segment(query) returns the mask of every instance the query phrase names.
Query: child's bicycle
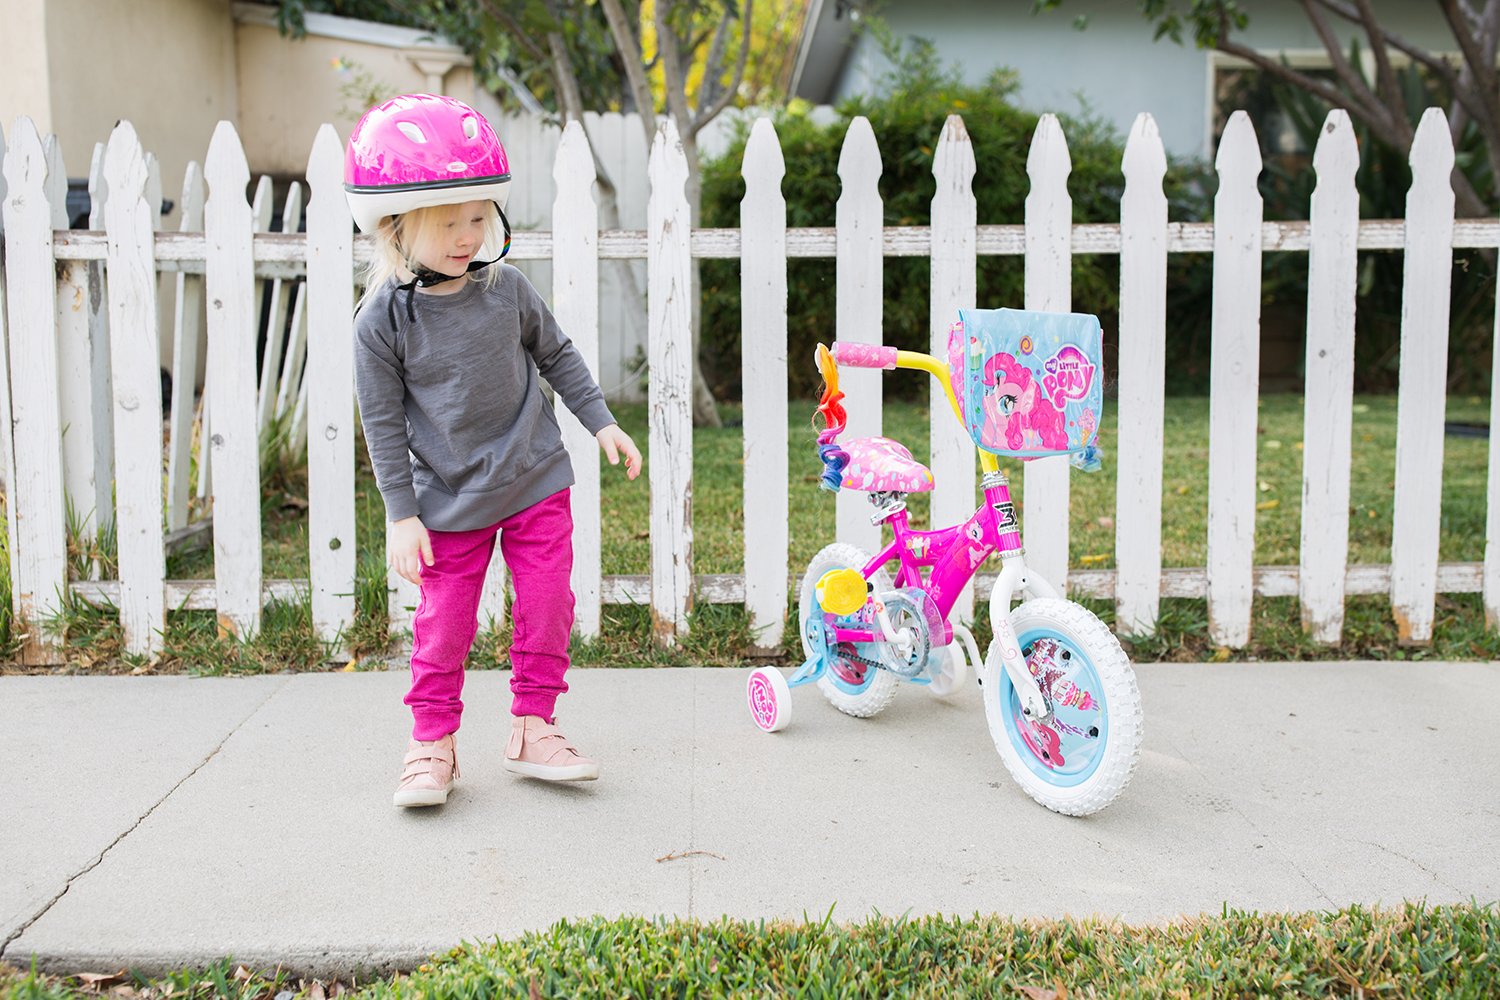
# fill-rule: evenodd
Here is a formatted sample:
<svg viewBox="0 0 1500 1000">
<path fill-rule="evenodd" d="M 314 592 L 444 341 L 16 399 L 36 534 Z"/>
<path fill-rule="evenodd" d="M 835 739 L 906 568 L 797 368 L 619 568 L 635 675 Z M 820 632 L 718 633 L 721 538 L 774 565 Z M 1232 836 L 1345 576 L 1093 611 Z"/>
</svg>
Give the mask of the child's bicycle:
<svg viewBox="0 0 1500 1000">
<path fill-rule="evenodd" d="M 748 705 L 758 727 L 771 733 L 790 723 L 790 688 L 815 681 L 833 706 L 850 715 L 870 718 L 888 706 L 902 681 L 923 685 L 940 697 L 962 688 L 971 669 L 978 674 L 991 737 L 1008 770 L 1032 798 L 1053 811 L 1082 817 L 1104 808 L 1122 791 L 1136 766 L 1142 737 L 1142 707 L 1132 667 L 1113 633 L 1090 610 L 1065 598 L 1024 563 L 1019 522 L 996 454 L 1024 458 L 1067 453 L 1090 455 L 1102 401 L 1098 372 L 1099 326 L 1093 316 L 965 309 L 951 331 L 947 364 L 929 355 L 846 341 L 816 350 L 825 388 L 818 410 L 826 425 L 818 440 L 825 488 L 865 490 L 876 510 L 871 520 L 891 525 L 894 539 L 874 556 L 848 544 L 829 544 L 810 562 L 799 590 L 800 632 L 806 660 L 788 679 L 777 668 L 757 668 L 747 680 Z M 910 493 L 932 490 L 933 476 L 897 441 L 881 437 L 836 441 L 845 424 L 837 372 L 838 366 L 923 369 L 939 379 L 954 410 L 981 450 L 983 503 L 964 524 L 925 532 L 910 528 L 903 499 Z M 1002 566 L 989 600 L 993 639 L 982 661 L 970 630 L 948 618 L 956 599 L 987 558 L 998 552 Z M 1012 610 L 1014 595 L 1027 598 Z"/>
</svg>

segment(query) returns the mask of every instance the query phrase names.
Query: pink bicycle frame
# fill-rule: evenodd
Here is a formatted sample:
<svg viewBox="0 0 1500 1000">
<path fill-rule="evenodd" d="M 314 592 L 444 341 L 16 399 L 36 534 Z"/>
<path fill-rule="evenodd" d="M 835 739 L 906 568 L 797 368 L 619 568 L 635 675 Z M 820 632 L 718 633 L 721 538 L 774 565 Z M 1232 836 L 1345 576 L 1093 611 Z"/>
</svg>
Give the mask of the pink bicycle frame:
<svg viewBox="0 0 1500 1000">
<path fill-rule="evenodd" d="M 946 645 L 954 637 L 948 617 L 960 593 L 991 554 L 1019 552 L 1022 547 L 1019 525 L 1006 482 L 985 488 L 985 502 L 962 524 L 933 531 L 911 530 L 905 510 L 899 511 L 889 519 L 895 536 L 861 571 L 866 579 L 894 559 L 898 562 L 893 584 L 897 587 L 920 587 L 932 598 L 944 622 L 944 635 L 934 637 L 935 645 Z M 865 642 L 877 637 L 870 630 L 855 628 L 835 628 L 835 637 L 840 641 Z M 922 570 L 931 568 L 926 582 L 922 578 Z"/>
</svg>

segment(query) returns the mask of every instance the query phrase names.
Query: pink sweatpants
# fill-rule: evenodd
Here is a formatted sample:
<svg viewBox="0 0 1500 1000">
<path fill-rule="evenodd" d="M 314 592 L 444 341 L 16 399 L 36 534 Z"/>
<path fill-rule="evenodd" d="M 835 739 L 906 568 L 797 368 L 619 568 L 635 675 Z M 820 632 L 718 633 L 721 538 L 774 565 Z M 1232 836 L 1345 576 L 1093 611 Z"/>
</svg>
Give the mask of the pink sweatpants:
<svg viewBox="0 0 1500 1000">
<path fill-rule="evenodd" d="M 404 700 L 414 714 L 413 739 L 436 740 L 459 729 L 465 660 L 478 629 L 477 612 L 498 529 L 502 554 L 513 586 L 511 664 L 512 715 L 535 715 L 552 722 L 556 699 L 569 689 L 563 677 L 569 665 L 569 643 L 574 616 L 574 597 L 570 587 L 572 522 L 567 488 L 520 512 L 485 528 L 459 532 L 429 531 L 434 563 L 423 567 L 420 600 L 413 619 L 412 685 Z"/>
</svg>

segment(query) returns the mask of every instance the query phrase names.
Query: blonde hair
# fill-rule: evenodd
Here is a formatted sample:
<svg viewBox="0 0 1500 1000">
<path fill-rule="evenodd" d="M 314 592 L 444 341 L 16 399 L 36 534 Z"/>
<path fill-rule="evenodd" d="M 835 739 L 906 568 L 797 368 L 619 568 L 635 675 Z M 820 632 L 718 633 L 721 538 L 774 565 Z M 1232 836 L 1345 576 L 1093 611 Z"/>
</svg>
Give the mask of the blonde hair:
<svg viewBox="0 0 1500 1000">
<path fill-rule="evenodd" d="M 411 280 L 420 264 L 416 257 L 416 251 L 425 245 L 457 209 L 459 203 L 418 208 L 400 215 L 383 217 L 379 222 L 374 234 L 375 247 L 369 264 L 363 276 L 365 291 L 356 307 L 356 311 L 380 288 L 393 277 L 404 283 Z M 486 214 L 484 243 L 475 254 L 475 259 L 486 259 L 499 253 L 505 242 L 505 232 L 497 210 Z M 498 279 L 500 268 L 498 264 L 468 276 L 468 280 L 482 281 L 488 286 Z"/>
</svg>

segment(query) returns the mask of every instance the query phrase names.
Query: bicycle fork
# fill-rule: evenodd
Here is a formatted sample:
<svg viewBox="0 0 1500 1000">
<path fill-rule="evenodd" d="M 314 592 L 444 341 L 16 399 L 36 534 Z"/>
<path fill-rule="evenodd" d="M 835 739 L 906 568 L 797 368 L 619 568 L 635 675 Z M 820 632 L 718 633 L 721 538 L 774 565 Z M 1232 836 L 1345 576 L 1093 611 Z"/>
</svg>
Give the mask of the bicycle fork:
<svg viewBox="0 0 1500 1000">
<path fill-rule="evenodd" d="M 1002 554 L 1002 567 L 994 585 L 990 600 L 990 616 L 995 645 L 991 648 L 998 649 L 1001 665 L 1018 693 L 1025 716 L 1033 722 L 1045 722 L 1051 714 L 1044 697 L 1023 656 L 1009 616 L 1011 601 L 1016 593 L 1029 590 L 1042 597 L 1058 597 L 1058 593 L 1046 580 L 1029 573 L 1021 553 Z M 993 666 L 987 663 L 987 668 L 993 670 Z"/>
</svg>

